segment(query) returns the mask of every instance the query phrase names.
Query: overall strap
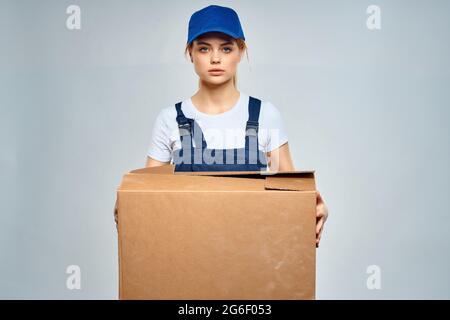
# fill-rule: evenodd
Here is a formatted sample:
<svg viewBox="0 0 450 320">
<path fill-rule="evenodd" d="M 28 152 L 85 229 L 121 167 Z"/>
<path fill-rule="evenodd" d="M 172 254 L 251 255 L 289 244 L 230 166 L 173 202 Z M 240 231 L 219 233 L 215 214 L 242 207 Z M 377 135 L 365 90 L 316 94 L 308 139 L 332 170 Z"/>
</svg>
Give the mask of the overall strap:
<svg viewBox="0 0 450 320">
<path fill-rule="evenodd" d="M 177 115 L 176 120 L 178 124 L 178 126 L 180 130 L 180 135 L 181 137 L 186 136 L 191 134 L 192 128 L 191 124 L 185 116 L 181 109 L 181 102 L 179 102 L 175 104 Z"/>
<path fill-rule="evenodd" d="M 187 150 L 191 150 L 192 148 L 192 126 L 191 122 L 187 119 L 181 109 L 181 102 L 180 102 L 175 105 L 177 113 L 176 122 L 177 120 L 179 131 L 182 151 L 187 152 Z"/>
<path fill-rule="evenodd" d="M 189 148 L 193 147 L 192 140 L 194 136 L 196 148 L 200 146 L 204 149 L 207 147 L 206 142 L 202 131 L 198 124 L 192 119 L 186 117 L 182 111 L 181 106 L 182 102 L 180 102 L 175 105 L 177 113 L 176 121 L 177 121 L 179 129 L 181 143 L 183 148 L 185 147 Z"/>
<path fill-rule="evenodd" d="M 250 96 L 249 99 L 249 103 L 248 108 L 249 112 L 249 116 L 248 120 L 246 124 L 245 147 L 246 157 L 248 157 L 249 163 L 257 163 L 259 157 L 258 154 L 259 153 L 258 148 L 258 141 L 259 117 L 261 104 L 261 100 L 255 98 Z"/>
</svg>

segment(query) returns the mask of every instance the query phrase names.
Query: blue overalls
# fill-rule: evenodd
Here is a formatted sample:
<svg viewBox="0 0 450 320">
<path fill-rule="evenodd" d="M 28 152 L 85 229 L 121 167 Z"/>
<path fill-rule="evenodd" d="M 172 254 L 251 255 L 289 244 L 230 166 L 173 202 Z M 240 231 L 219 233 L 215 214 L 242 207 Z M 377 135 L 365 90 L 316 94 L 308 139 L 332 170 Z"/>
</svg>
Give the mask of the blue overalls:
<svg viewBox="0 0 450 320">
<path fill-rule="evenodd" d="M 175 166 L 175 171 L 262 171 L 267 170 L 267 160 L 265 154 L 258 149 L 258 133 L 259 123 L 258 123 L 261 105 L 261 101 L 250 96 L 248 105 L 249 117 L 246 125 L 245 144 L 245 148 L 229 149 L 208 149 L 202 130 L 194 119 L 186 118 L 181 109 L 181 101 L 175 105 L 177 113 L 176 119 L 178 124 L 180 134 L 181 148 L 173 152 L 173 158 Z M 195 140 L 195 147 L 192 145 Z"/>
</svg>

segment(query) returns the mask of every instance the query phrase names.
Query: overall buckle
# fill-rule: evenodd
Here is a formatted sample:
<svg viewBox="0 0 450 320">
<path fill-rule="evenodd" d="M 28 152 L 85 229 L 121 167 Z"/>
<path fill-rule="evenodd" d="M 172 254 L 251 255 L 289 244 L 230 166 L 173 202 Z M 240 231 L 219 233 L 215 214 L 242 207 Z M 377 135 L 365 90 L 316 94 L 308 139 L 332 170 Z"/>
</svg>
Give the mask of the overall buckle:
<svg viewBox="0 0 450 320">
<path fill-rule="evenodd" d="M 251 121 L 247 121 L 246 130 L 246 136 L 254 136 L 256 137 L 258 133 L 258 122 Z"/>
<path fill-rule="evenodd" d="M 189 136 L 191 133 L 191 126 L 189 122 L 185 122 L 187 123 L 180 124 L 178 125 L 180 134 L 180 136 Z"/>
</svg>

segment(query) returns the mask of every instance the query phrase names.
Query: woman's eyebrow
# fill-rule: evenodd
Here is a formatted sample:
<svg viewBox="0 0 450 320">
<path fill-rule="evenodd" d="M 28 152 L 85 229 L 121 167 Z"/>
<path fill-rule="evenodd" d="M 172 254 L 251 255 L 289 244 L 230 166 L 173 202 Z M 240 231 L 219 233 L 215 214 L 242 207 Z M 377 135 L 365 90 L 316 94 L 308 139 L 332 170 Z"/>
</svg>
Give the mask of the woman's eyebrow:
<svg viewBox="0 0 450 320">
<path fill-rule="evenodd" d="M 210 46 L 211 44 L 207 42 L 203 41 L 198 41 L 197 44 L 200 45 L 206 45 Z M 229 41 L 222 43 L 221 46 L 228 45 L 232 45 L 233 43 Z"/>
</svg>

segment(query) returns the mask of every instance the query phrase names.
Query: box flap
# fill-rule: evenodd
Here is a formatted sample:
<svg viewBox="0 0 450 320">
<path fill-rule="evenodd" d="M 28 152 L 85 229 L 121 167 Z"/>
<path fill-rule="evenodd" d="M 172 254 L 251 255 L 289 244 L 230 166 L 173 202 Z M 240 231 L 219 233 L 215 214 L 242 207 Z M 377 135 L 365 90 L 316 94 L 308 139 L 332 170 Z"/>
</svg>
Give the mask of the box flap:
<svg viewBox="0 0 450 320">
<path fill-rule="evenodd" d="M 141 168 L 130 171 L 130 173 L 143 174 L 141 173 L 160 174 L 173 174 L 175 166 L 171 164 L 167 164 L 167 165 L 158 166 L 154 167 L 149 167 Z"/>
<path fill-rule="evenodd" d="M 283 171 L 274 172 L 266 171 L 207 171 L 185 172 L 175 172 L 175 165 L 171 164 L 161 165 L 163 166 L 151 167 L 146 167 L 133 170 L 128 173 L 145 174 L 164 174 L 187 175 L 212 176 L 259 176 L 257 175 L 266 176 L 276 176 L 280 175 L 285 176 L 289 176 L 291 177 L 299 174 L 302 176 L 306 173 L 314 173 L 314 170 L 305 170 Z"/>
<path fill-rule="evenodd" d="M 158 167 L 150 167 L 133 170 L 125 175 L 119 188 L 119 191 L 196 191 L 255 191 L 274 190 L 297 191 L 314 191 L 315 187 L 314 170 L 300 171 L 266 172 L 245 171 L 229 172 L 173 172 L 174 165 L 165 165 Z"/>
<path fill-rule="evenodd" d="M 304 173 L 297 173 L 294 175 L 282 175 L 267 176 L 265 179 L 265 189 L 281 190 L 302 191 L 312 191 L 316 190 L 315 181 L 313 172 L 306 172 Z"/>
<path fill-rule="evenodd" d="M 312 173 L 316 172 L 313 170 L 296 170 L 292 171 L 279 171 L 275 172 L 267 171 L 212 171 L 183 172 L 172 172 L 176 175 L 191 175 L 214 176 L 242 176 L 255 177 L 259 176 L 263 177 L 274 176 L 293 177 L 297 176 L 302 177 L 306 174 Z"/>
<path fill-rule="evenodd" d="M 196 176 L 183 175 L 155 174 L 128 173 L 123 178 L 118 191 L 154 191 L 158 192 L 175 191 L 257 191 L 265 191 L 265 182 L 264 178 L 260 179 L 250 179 L 230 177 Z"/>
</svg>

